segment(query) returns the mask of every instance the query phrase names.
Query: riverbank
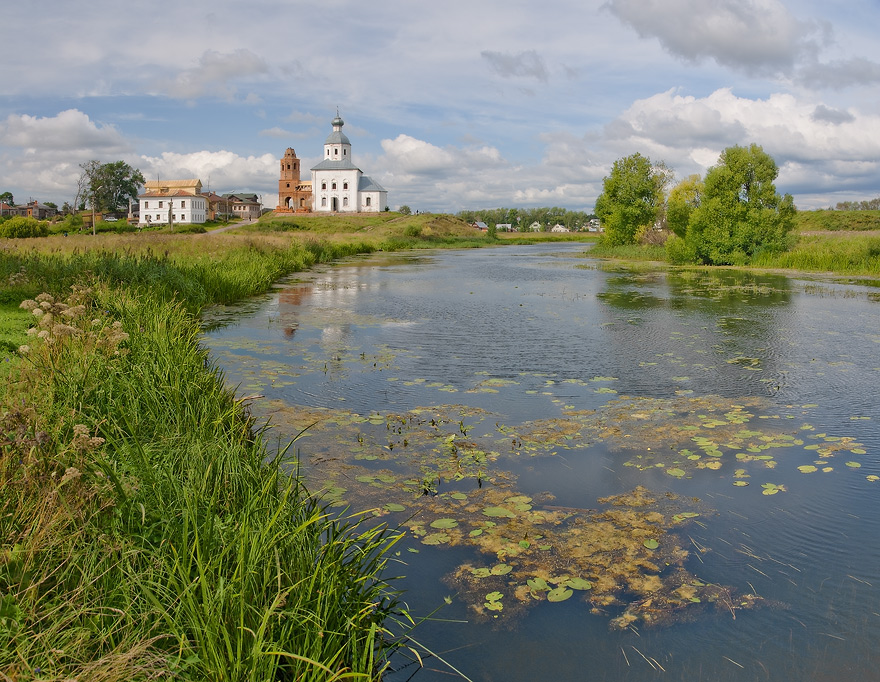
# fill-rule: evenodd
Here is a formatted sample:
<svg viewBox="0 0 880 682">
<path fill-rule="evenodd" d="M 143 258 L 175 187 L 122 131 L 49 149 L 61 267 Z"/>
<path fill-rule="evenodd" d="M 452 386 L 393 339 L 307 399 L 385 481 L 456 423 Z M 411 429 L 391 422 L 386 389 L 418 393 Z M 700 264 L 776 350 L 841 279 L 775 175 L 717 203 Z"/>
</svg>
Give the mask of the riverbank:
<svg viewBox="0 0 880 682">
<path fill-rule="evenodd" d="M 248 237 L 195 235 L 139 241 L 135 236 L 96 238 L 86 250 L 79 239 L 15 245 L 0 254 L 4 308 L 19 331 L 36 322 L 18 360 L 6 356 L 2 416 L 4 448 L 0 454 L 2 555 L 0 563 L 0 670 L 6 680 L 53 679 L 309 680 L 378 678 L 389 646 L 384 624 L 397 605 L 384 569 L 396 536 L 388 530 L 359 527 L 357 518 L 332 521 L 299 484 L 267 460 L 264 434 L 254 428 L 244 400 L 235 399 L 199 344 L 201 310 L 210 303 L 235 301 L 266 291 L 283 275 L 377 247 L 370 243 L 290 242 L 283 244 Z M 14 329 L 4 338 L 7 350 L 19 336 Z M 25 300 L 25 310 L 11 306 Z"/>
<path fill-rule="evenodd" d="M 880 229 L 873 229 L 880 225 L 871 211 L 810 211 L 798 213 L 794 244 L 788 251 L 777 253 L 759 253 L 746 267 L 759 270 L 838 275 L 850 277 L 880 278 Z M 600 244 L 591 251 L 591 256 L 619 260 L 665 262 L 666 254 L 663 245 L 633 245 L 613 247 Z"/>
</svg>

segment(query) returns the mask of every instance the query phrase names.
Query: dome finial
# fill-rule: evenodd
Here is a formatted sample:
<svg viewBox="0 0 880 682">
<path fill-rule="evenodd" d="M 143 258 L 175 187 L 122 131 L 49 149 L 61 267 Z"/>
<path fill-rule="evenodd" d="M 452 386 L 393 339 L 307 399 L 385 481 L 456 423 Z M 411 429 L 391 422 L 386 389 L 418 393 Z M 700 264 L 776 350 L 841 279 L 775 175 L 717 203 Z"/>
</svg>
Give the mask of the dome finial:
<svg viewBox="0 0 880 682">
<path fill-rule="evenodd" d="M 344 124 L 343 120 L 339 114 L 339 108 L 337 105 L 336 112 L 336 116 L 331 123 L 334 129 L 335 130 L 339 131 Z"/>
</svg>

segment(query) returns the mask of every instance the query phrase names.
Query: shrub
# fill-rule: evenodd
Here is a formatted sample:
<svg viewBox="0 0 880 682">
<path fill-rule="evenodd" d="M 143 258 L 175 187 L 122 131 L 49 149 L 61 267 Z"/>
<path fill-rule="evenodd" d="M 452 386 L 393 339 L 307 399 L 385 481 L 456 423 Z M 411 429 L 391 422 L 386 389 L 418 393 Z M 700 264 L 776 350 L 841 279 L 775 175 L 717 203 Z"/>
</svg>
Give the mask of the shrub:
<svg viewBox="0 0 880 682">
<path fill-rule="evenodd" d="M 31 217 L 23 217 L 17 216 L 9 219 L 0 224 L 0 237 L 7 238 L 22 238 L 45 237 L 49 234 L 48 224 L 44 221 L 40 221 Z"/>
</svg>

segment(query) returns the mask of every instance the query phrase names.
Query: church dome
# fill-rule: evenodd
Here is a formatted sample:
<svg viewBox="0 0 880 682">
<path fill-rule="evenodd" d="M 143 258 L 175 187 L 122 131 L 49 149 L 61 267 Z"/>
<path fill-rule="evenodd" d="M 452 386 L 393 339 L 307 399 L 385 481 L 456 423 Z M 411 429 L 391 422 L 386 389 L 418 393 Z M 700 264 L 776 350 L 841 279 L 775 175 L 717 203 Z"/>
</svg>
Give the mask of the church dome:
<svg viewBox="0 0 880 682">
<path fill-rule="evenodd" d="M 350 141 L 347 137 L 341 130 L 344 123 L 343 119 L 338 115 L 332 120 L 331 125 L 333 126 L 333 130 L 325 141 L 325 145 L 342 144 L 351 145 Z"/>
</svg>

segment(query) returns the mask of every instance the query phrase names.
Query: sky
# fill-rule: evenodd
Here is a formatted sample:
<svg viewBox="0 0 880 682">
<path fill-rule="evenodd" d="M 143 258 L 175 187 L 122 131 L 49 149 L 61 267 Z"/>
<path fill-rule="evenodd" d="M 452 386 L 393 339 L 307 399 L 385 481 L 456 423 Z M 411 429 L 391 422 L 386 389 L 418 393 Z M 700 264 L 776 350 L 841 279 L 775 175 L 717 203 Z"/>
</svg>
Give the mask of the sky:
<svg viewBox="0 0 880 682">
<path fill-rule="evenodd" d="M 353 163 L 387 189 L 390 208 L 454 213 L 465 209 L 554 206 L 590 212 L 615 159 L 638 152 L 673 169 L 677 179 L 707 171 L 727 146 L 759 144 L 779 166 L 778 191 L 792 194 L 799 209 L 827 208 L 839 202 L 880 197 L 880 3 L 876 0 L 568 0 L 321 1 L 279 0 L 154 0 L 149 4 L 101 0 L 28 0 L 4 5 L 0 64 L 0 192 L 11 191 L 16 201 L 73 201 L 83 161 L 125 161 L 151 179 L 199 178 L 212 192 L 257 192 L 268 209 L 276 206 L 280 157 L 292 146 L 307 170 L 319 162 L 337 109 L 352 144 Z"/>
</svg>

